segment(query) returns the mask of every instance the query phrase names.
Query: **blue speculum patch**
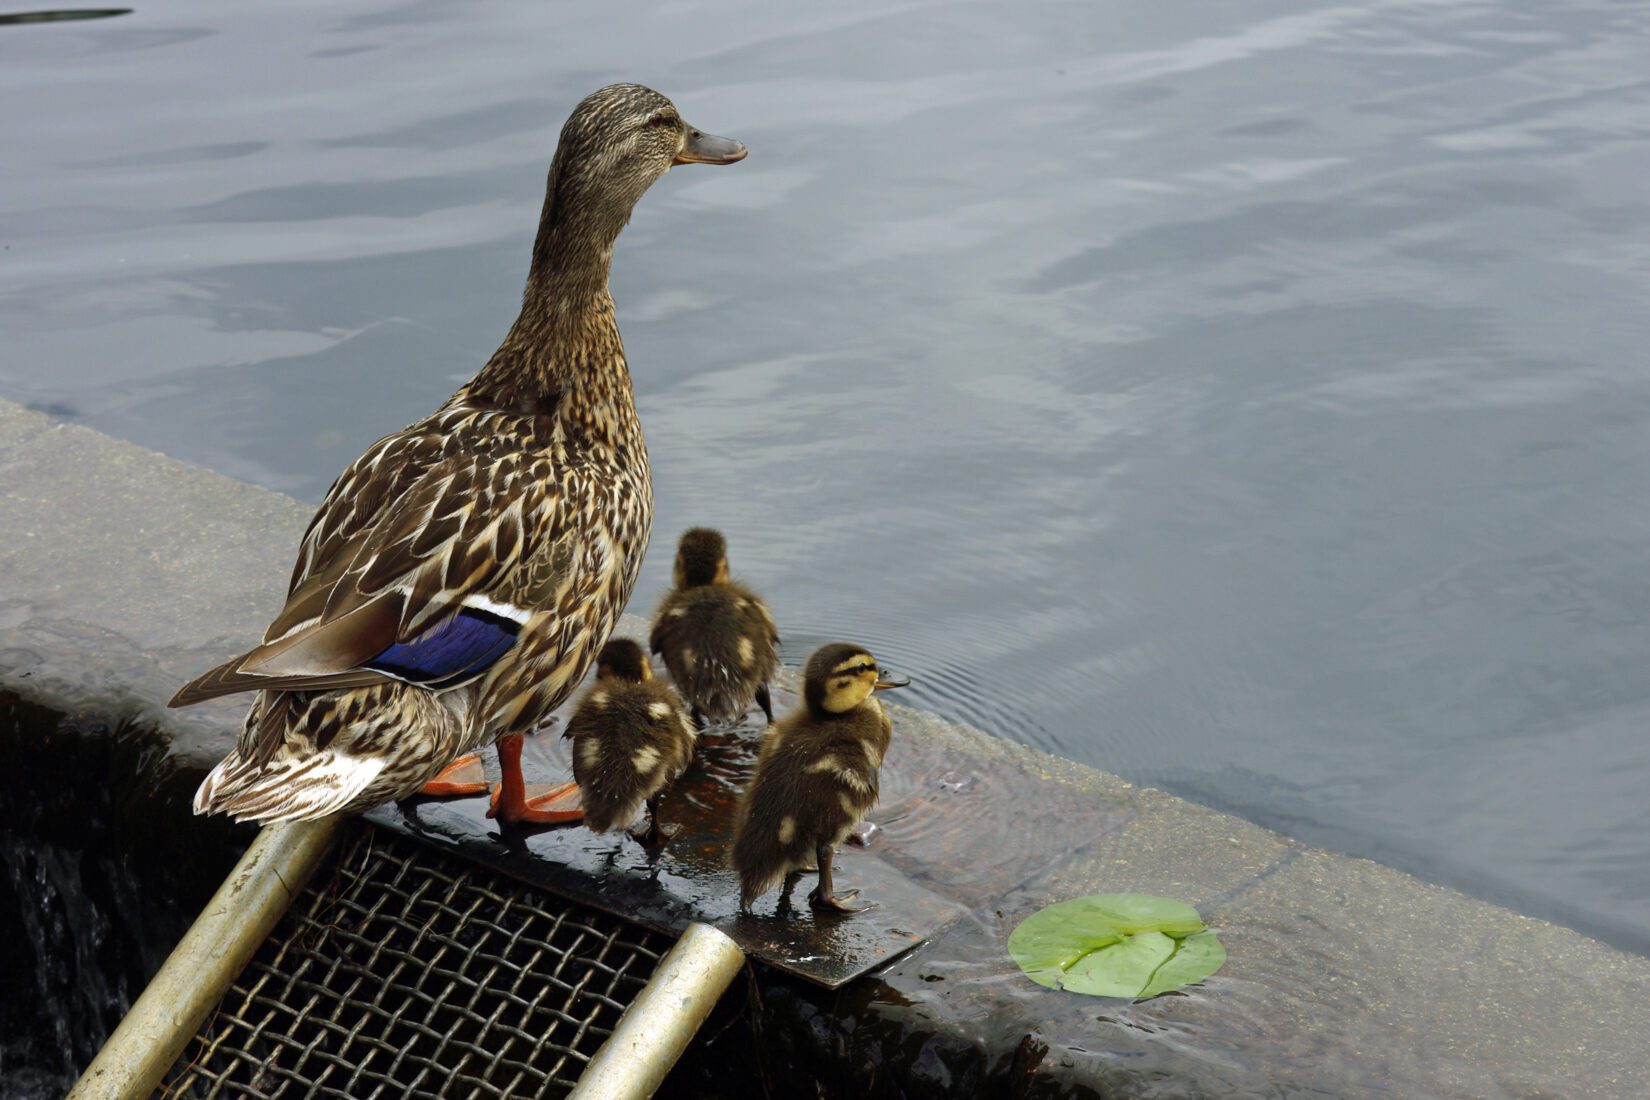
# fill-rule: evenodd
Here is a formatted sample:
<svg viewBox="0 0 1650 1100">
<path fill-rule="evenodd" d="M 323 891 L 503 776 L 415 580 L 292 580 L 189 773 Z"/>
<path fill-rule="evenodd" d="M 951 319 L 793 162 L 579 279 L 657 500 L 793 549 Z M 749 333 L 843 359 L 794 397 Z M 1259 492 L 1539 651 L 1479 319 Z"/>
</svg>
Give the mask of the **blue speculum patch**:
<svg viewBox="0 0 1650 1100">
<path fill-rule="evenodd" d="M 439 689 L 454 687 L 483 673 L 514 645 L 520 626 L 512 620 L 482 609 L 466 607 L 450 619 L 411 642 L 393 644 L 365 663 L 366 667 L 408 682 Z"/>
</svg>

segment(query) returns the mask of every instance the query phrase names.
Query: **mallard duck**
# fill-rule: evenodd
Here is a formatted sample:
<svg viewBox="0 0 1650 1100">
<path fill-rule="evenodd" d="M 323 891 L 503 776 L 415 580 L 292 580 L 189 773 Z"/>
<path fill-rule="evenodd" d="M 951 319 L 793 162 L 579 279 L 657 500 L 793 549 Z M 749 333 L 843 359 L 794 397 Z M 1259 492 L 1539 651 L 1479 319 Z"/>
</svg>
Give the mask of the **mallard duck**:
<svg viewBox="0 0 1650 1100">
<path fill-rule="evenodd" d="M 286 602 L 259 645 L 185 685 L 171 702 L 176 707 L 231 693 L 258 691 L 236 748 L 206 777 L 195 796 L 194 810 L 262 821 L 302 820 L 361 810 L 415 793 L 466 752 L 528 732 L 579 684 L 629 598 L 648 538 L 652 511 L 650 470 L 608 284 L 613 244 L 643 192 L 675 164 L 738 162 L 746 148 L 687 126 L 669 99 L 643 86 L 624 84 L 602 88 L 576 106 L 559 136 L 519 317 L 489 361 L 434 414 L 374 444 L 335 481 L 302 539 Z M 505 820 L 546 820 L 522 792 L 518 739 L 500 761 L 518 773 L 498 809 Z"/>
<path fill-rule="evenodd" d="M 688 702 L 695 722 L 738 720 L 755 700 L 770 725 L 774 720 L 768 683 L 778 668 L 778 634 L 768 607 L 754 592 L 730 579 L 725 538 L 714 529 L 695 527 L 682 534 L 674 566 L 674 589 L 660 605 L 651 631 L 650 648 L 662 658 L 683 698 Z"/>
<path fill-rule="evenodd" d="M 597 659 L 597 682 L 585 693 L 563 736 L 573 741 L 573 773 L 582 793 L 585 825 L 597 833 L 631 824 L 645 801 L 651 818 L 648 829 L 637 838 L 652 846 L 674 835 L 675 829 L 661 826 L 657 804 L 664 789 L 692 760 L 697 734 L 674 691 L 654 677 L 641 645 L 627 639 L 609 640 Z"/>
<path fill-rule="evenodd" d="M 858 891 L 836 896 L 832 881 L 833 849 L 877 802 L 880 768 L 891 737 L 891 722 L 873 693 L 910 683 L 887 675 L 866 648 L 835 642 L 818 649 L 805 664 L 803 704 L 768 731 L 761 748 L 755 773 L 742 798 L 731 860 L 740 881 L 740 904 L 743 912 L 779 879 L 799 872 L 817 860 L 818 884 L 808 897 L 814 909 L 851 913 L 865 909 L 846 904 Z"/>
</svg>

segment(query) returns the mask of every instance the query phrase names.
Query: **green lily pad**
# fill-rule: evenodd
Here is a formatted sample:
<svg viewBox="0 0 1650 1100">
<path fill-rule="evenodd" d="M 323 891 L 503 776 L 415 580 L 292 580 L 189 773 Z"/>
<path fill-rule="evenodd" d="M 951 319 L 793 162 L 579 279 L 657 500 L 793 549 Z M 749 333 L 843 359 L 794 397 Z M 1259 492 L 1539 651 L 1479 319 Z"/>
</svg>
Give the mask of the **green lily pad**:
<svg viewBox="0 0 1650 1100">
<path fill-rule="evenodd" d="M 1153 996 L 1207 978 L 1225 962 L 1225 951 L 1215 933 L 1207 929 L 1193 907 L 1170 898 L 1133 894 L 1109 894 L 1078 898 L 1045 907 L 1019 924 L 1008 938 L 1009 952 L 1026 975 L 1042 986 L 1092 995 L 1136 998 Z"/>
</svg>

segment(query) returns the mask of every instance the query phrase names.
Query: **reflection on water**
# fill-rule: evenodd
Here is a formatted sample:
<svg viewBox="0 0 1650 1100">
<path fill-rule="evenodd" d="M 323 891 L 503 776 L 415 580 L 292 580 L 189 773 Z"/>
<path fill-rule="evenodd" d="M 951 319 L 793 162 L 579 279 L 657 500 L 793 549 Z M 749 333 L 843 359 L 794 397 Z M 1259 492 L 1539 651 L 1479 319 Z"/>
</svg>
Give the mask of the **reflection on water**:
<svg viewBox="0 0 1650 1100">
<path fill-rule="evenodd" d="M 1646 811 L 1650 572 L 1642 568 L 1650 379 L 1640 367 L 1650 255 L 1644 4 L 1544 7 L 1399 2 L 1319 7 L 1255 0 L 1208 7 L 852 3 L 809 10 L 694 0 L 631 19 L 607 4 L 465 6 L 380 0 L 228 8 L 198 0 L 6 37 L 9 168 L 0 203 L 0 394 L 311 500 L 368 441 L 427 412 L 487 356 L 513 315 L 554 132 L 576 97 L 610 79 L 643 79 L 753 151 L 736 169 L 674 172 L 648 196 L 620 244 L 615 285 L 656 471 L 660 543 L 639 590 L 644 605 L 664 590 L 674 533 L 695 522 L 727 531 L 736 569 L 772 598 L 793 661 L 825 637 L 850 637 L 916 678 L 913 700 L 949 716 L 1650 949 L 1650 811 Z"/>
<path fill-rule="evenodd" d="M 0 26 L 75 21 L 100 19 L 129 14 L 132 9 L 118 8 L 86 8 L 43 11 L 0 13 Z"/>
</svg>

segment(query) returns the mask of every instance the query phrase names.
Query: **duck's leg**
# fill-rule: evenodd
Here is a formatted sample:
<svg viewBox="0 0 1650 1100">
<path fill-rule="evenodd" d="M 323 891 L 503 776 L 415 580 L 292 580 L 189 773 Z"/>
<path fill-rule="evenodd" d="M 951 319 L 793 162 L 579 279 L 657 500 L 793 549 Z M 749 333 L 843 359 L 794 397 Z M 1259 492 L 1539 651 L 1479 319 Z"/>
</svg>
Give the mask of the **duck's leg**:
<svg viewBox="0 0 1650 1100">
<path fill-rule="evenodd" d="M 756 701 L 764 713 L 768 724 L 772 725 L 775 721 L 769 686 L 766 682 L 756 688 L 755 697 Z"/>
<path fill-rule="evenodd" d="M 487 816 L 508 823 L 537 824 L 561 824 L 582 820 L 584 813 L 578 786 L 575 782 L 552 786 L 535 784 L 531 788 L 525 783 L 520 764 L 524 737 L 520 733 L 501 737 L 497 744 L 501 770 L 501 785 L 494 793 Z"/>
<path fill-rule="evenodd" d="M 662 825 L 659 816 L 659 803 L 662 796 L 662 791 L 648 798 L 646 804 L 650 822 L 646 829 L 633 834 L 638 841 L 648 847 L 660 846 L 672 839 L 679 833 L 681 828 L 679 824 Z"/>
<path fill-rule="evenodd" d="M 480 756 L 472 753 L 459 757 L 443 769 L 420 789 L 419 794 L 434 797 L 458 797 L 487 793 L 488 787 Z"/>
<path fill-rule="evenodd" d="M 822 843 L 815 848 L 819 871 L 819 882 L 808 897 L 810 906 L 816 910 L 849 914 L 861 912 L 872 907 L 873 903 L 862 906 L 851 906 L 846 903 L 858 894 L 858 890 L 851 890 L 839 897 L 834 895 L 832 879 L 832 864 L 834 849 L 830 844 Z"/>
</svg>

